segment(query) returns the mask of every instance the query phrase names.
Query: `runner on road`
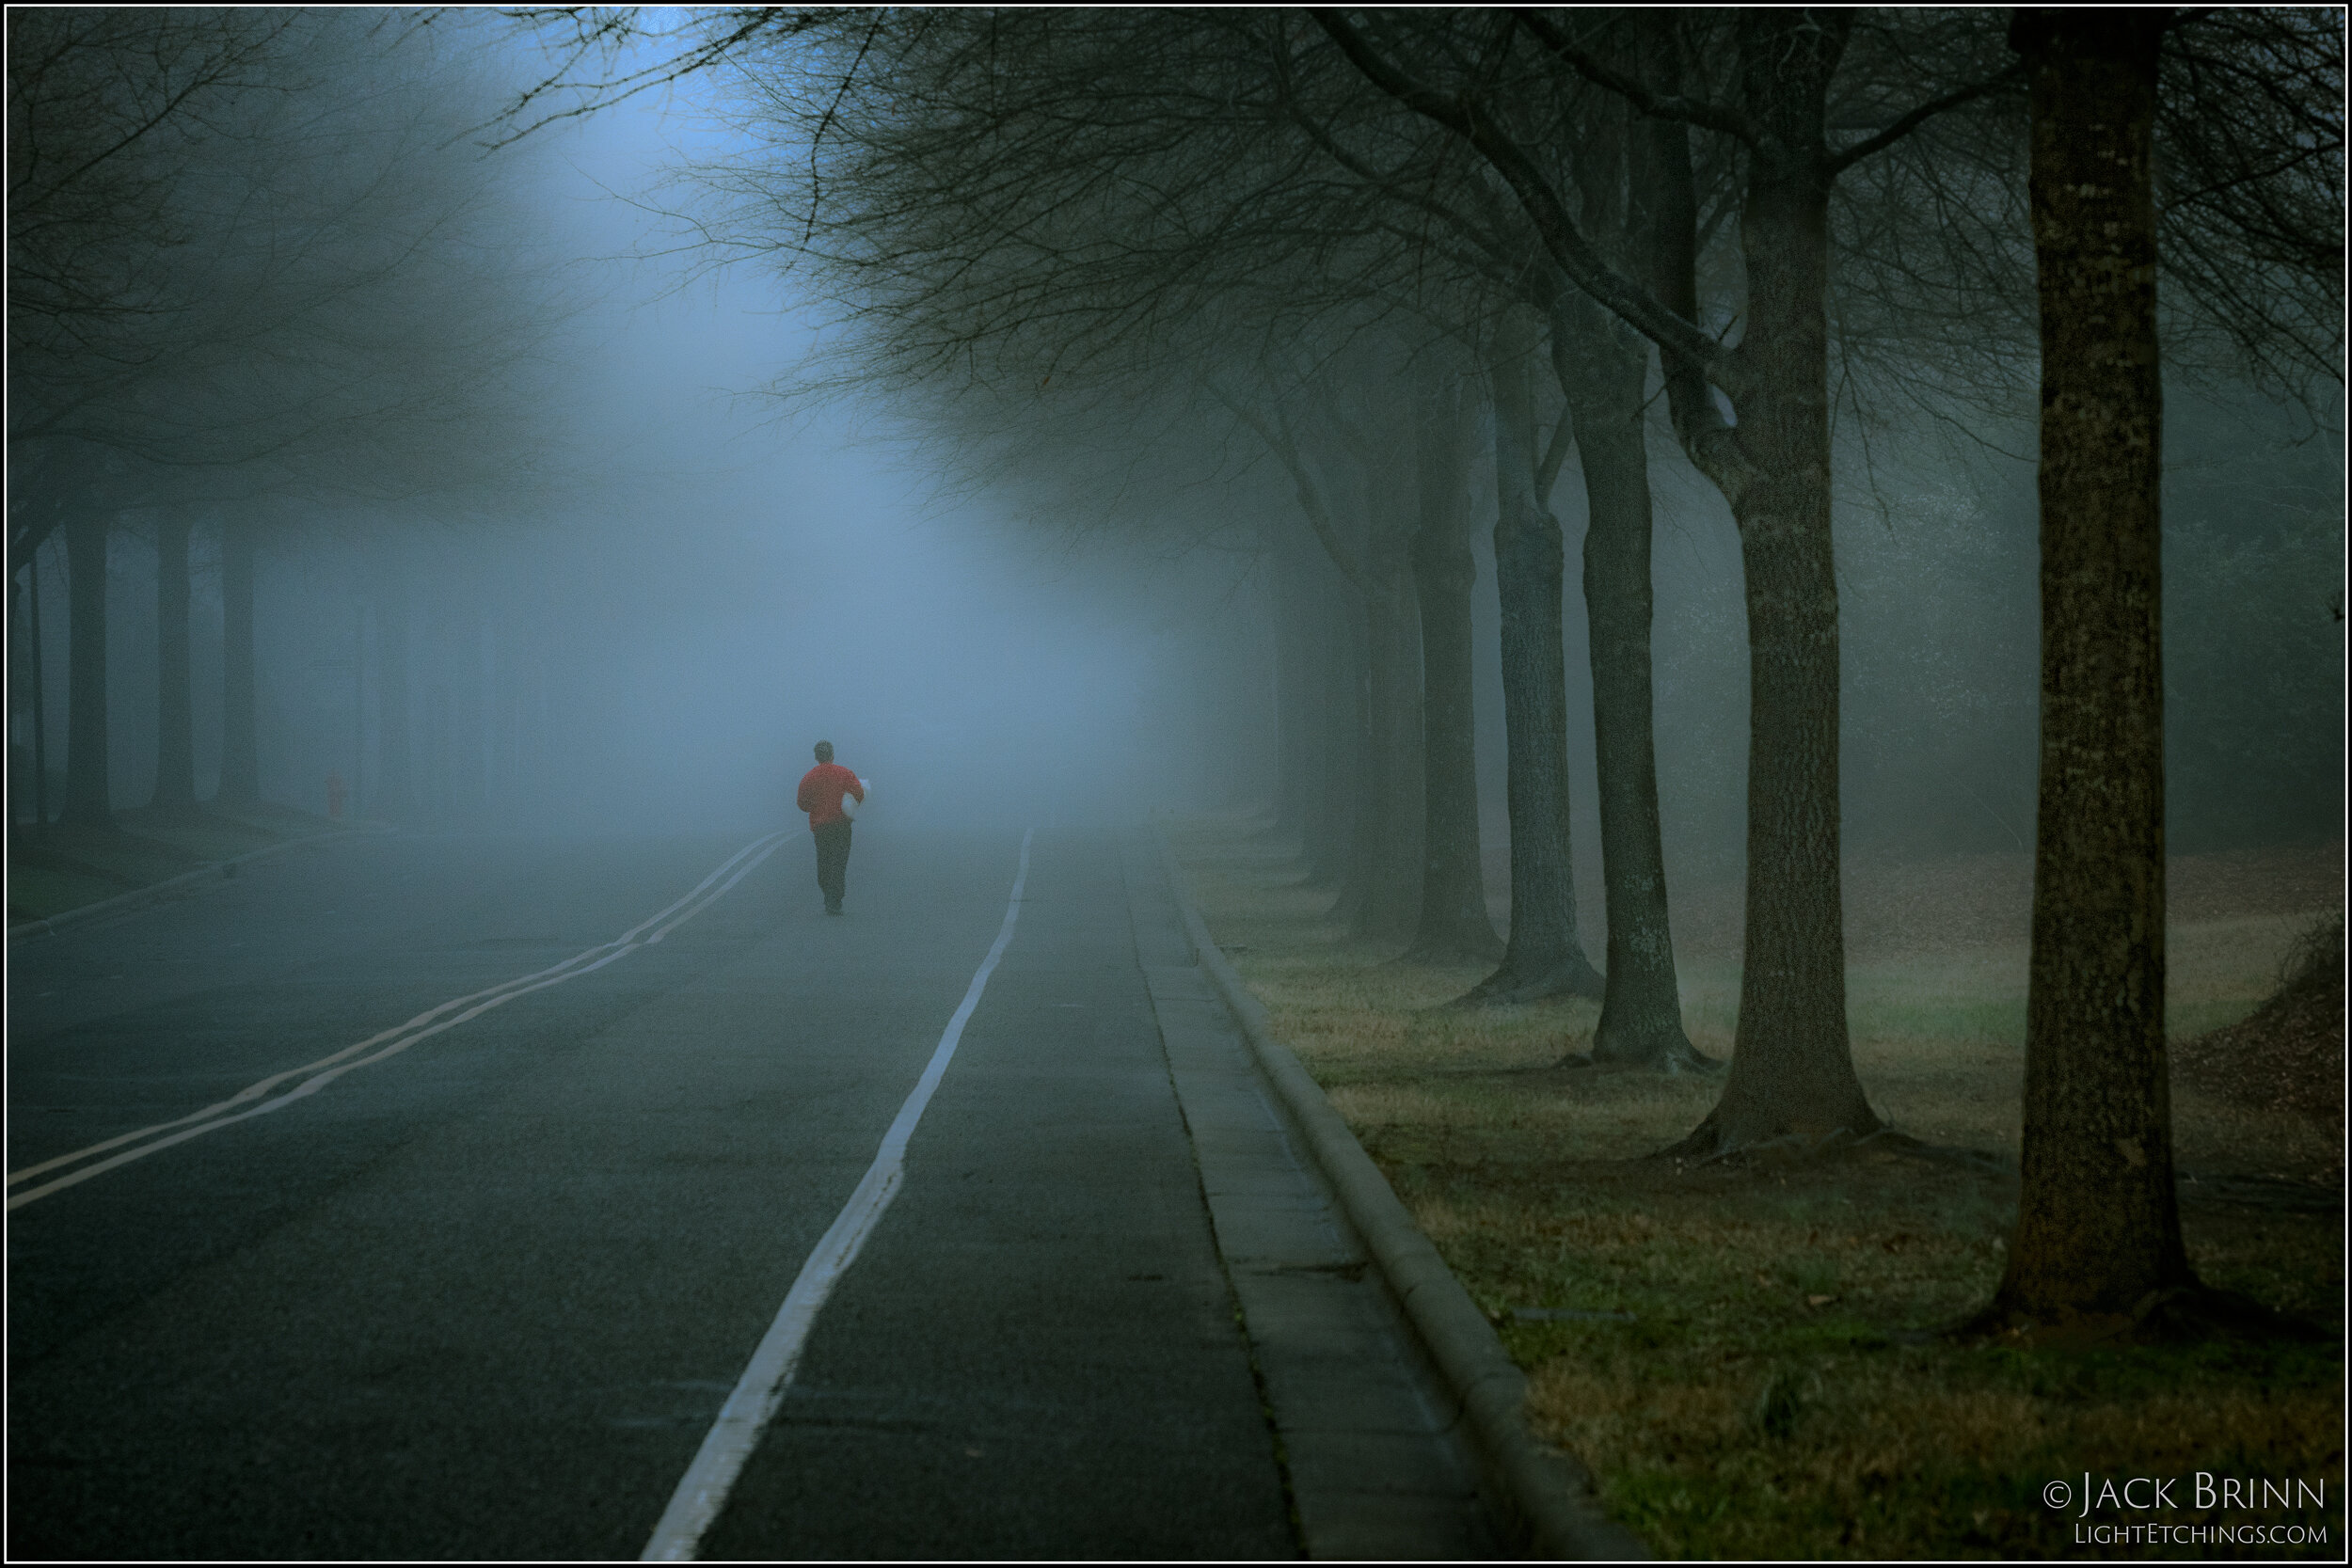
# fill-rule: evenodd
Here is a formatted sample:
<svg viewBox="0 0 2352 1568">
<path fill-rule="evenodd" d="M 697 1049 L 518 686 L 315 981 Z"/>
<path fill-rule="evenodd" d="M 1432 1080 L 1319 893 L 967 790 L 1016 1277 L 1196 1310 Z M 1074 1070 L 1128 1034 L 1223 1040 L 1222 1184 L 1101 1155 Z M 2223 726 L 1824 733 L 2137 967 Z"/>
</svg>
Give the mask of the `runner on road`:
<svg viewBox="0 0 2352 1568">
<path fill-rule="evenodd" d="M 813 749 L 817 765 L 804 775 L 798 788 L 797 808 L 807 813 L 817 852 L 818 879 L 828 915 L 841 915 L 845 890 L 846 866 L 850 848 L 852 822 L 842 805 L 845 795 L 862 803 L 866 796 L 862 783 L 850 769 L 834 764 L 833 743 L 819 740 Z"/>
</svg>

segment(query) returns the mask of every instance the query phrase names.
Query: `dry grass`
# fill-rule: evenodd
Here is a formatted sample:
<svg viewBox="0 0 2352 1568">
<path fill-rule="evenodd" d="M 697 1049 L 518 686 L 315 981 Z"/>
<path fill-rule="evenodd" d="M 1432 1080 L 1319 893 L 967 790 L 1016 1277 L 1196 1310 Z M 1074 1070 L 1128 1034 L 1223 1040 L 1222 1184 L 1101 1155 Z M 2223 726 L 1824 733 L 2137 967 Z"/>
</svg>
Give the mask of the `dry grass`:
<svg viewBox="0 0 2352 1568">
<path fill-rule="evenodd" d="M 2223 1513 L 2212 1522 L 2323 1524 L 2343 1545 L 2343 1362 L 2337 1345 L 2017 1351 L 1958 1348 L 1935 1336 L 1990 1296 L 2014 1206 L 2014 1178 L 1883 1153 L 1810 1168 L 1688 1171 L 1642 1158 L 1689 1131 L 1713 1101 L 1713 1083 L 1553 1068 L 1589 1037 L 1597 1009 L 1578 1002 L 1473 1012 L 1432 1009 L 1481 977 L 1475 971 L 1406 967 L 1337 939 L 1321 922 L 1325 902 L 1247 821 L 1200 819 L 1170 833 L 1214 933 L 1529 1372 L 1534 1428 L 1586 1461 L 1612 1510 L 1665 1556 L 1786 1558 L 2099 1555 L 2042 1496 L 2053 1479 L 2179 1475 L 2173 1510 L 2094 1514 L 2090 1523 L 2207 1523 L 2187 1491 L 2195 1471 L 2327 1481 L 2328 1510 Z M 2026 867 L 2009 856 L 1849 870 L 1851 1012 L 1859 1071 L 1883 1117 L 1927 1141 L 2015 1157 L 2023 1055 Z M 2341 1133 L 2322 1121 L 2243 1107 L 2183 1085 L 2175 1099 L 2180 1162 L 2203 1177 L 2282 1177 L 2294 1185 L 2184 1205 L 2188 1245 L 2203 1276 L 2342 1331 Z M 2276 984 L 2280 951 L 2343 894 L 2338 847 L 2176 862 L 2170 1012 L 2180 1035 L 2244 1018 Z M 1728 1052 L 1736 994 L 1738 889 L 1699 890 L 1677 920 L 1688 1030 L 1703 1051 Z M 1629 1312 L 1630 1320 L 1522 1321 L 1515 1308 Z M 2137 1543 L 2110 1555 L 2266 1555 Z"/>
</svg>

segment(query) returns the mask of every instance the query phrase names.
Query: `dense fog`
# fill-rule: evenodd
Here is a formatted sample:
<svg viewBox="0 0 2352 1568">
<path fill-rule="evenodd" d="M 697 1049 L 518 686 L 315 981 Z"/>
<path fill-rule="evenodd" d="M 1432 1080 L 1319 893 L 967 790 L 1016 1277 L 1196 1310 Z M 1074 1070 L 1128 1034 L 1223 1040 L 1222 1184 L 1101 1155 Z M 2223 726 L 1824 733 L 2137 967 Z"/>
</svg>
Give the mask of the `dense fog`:
<svg viewBox="0 0 2352 1568">
<path fill-rule="evenodd" d="M 1300 689 L 1285 688 L 1284 606 L 1348 592 L 1251 415 L 1185 388 L 1186 370 L 1112 365 L 1098 344 L 975 415 L 971 388 L 1012 372 L 979 356 L 962 388 L 879 353 L 837 277 L 742 240 L 741 178 L 763 55 L 570 119 L 498 118 L 560 55 L 492 17 L 286 16 L 242 69 L 270 89 L 216 85 L 122 201 L 152 204 L 179 237 L 149 256 L 119 234 L 88 241 L 175 312 L 168 352 L 126 353 L 135 324 L 19 342 L 15 438 L 11 788 L 20 823 L 34 815 L 37 705 L 50 816 L 69 800 L 74 622 L 64 512 L 105 518 L 104 795 L 117 812 L 159 802 L 160 716 L 159 528 L 189 530 L 186 662 L 195 797 L 223 790 L 225 527 L 251 540 L 254 756 L 260 799 L 325 814 L 331 773 L 350 782 L 356 815 L 416 827 L 625 832 L 782 824 L 815 739 L 874 783 L 881 821 L 956 825 L 1129 820 L 1151 809 L 1269 809 L 1299 753 Z M 1845 851 L 1876 858 L 2028 849 L 2033 832 L 2038 643 L 2030 386 L 1952 403 L 1841 400 L 1834 446 Z M 2165 530 L 2166 740 L 2171 843 L 2195 849 L 2328 834 L 2341 816 L 2341 404 L 2203 366 L 2169 401 Z M 1644 421 L 1655 501 L 1653 660 L 1659 811 L 1672 877 L 1737 877 L 1744 836 L 1749 669 L 1740 541 L 1724 500 L 1681 459 L 1653 359 Z M 1470 545 L 1478 834 L 1490 855 L 1510 838 L 1496 565 L 1495 417 L 1473 372 L 1453 484 Z M 1563 530 L 1570 829 L 1581 880 L 1600 877 L 1590 654 L 1579 570 L 1587 502 L 1573 457 L 1549 496 Z M 1329 399 L 1375 400 L 1433 360 L 1410 346 L 1360 355 L 1349 343 L 1427 329 L 1349 305 L 1285 324 Z M 1252 328 L 1185 353 L 1240 363 Z M 1331 480 L 1347 459 L 1329 433 L 1306 466 Z M 1557 424 L 1558 390 L 1538 387 L 1538 425 Z"/>
<path fill-rule="evenodd" d="M 749 269 L 702 277 L 693 257 L 659 256 L 672 233 L 640 204 L 656 199 L 687 116 L 638 103 L 495 152 L 463 142 L 455 163 L 499 165 L 532 275 L 512 281 L 549 315 L 516 395 L 534 403 L 530 441 L 480 454 L 531 471 L 443 497 L 304 494 L 260 476 L 253 494 L 198 499 L 190 638 L 197 794 L 216 792 L 221 748 L 220 546 L 207 524 L 226 510 L 265 515 L 253 591 L 261 785 L 264 799 L 324 814 L 330 772 L 355 783 L 357 815 L 423 826 L 630 832 L 782 823 L 815 739 L 833 738 L 896 822 L 964 825 L 1124 816 L 1220 793 L 1220 770 L 1200 759 L 1219 717 L 1197 696 L 1200 671 L 1233 662 L 1218 650 L 1253 634 L 1234 591 L 1248 565 L 1085 546 L 1025 521 L 1015 499 L 926 463 L 888 407 L 854 398 L 787 410 L 772 393 L 810 350 L 815 329 L 789 292 Z M 156 513 L 179 477 L 167 471 L 116 518 L 108 548 L 107 691 L 112 802 L 144 806 L 156 787 Z M 476 26 L 468 41 L 426 38 L 390 48 L 380 31 L 353 46 L 427 57 L 446 112 L 486 119 L 536 56 Z M 63 539 L 50 538 L 38 566 L 53 816 L 63 798 L 71 647 Z M 19 608 L 12 737 L 19 817 L 31 816 L 31 617 Z M 387 622 L 405 621 L 406 763 L 386 753 Z M 481 80 L 450 56 L 498 42 L 505 76 Z"/>
</svg>

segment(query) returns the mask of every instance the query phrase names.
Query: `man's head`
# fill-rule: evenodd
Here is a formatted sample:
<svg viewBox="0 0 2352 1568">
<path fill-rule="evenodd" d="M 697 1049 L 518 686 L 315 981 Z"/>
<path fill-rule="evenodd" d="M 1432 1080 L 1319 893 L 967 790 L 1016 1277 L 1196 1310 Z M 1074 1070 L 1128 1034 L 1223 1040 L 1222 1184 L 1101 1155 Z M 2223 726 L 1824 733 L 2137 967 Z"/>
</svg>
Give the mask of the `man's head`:
<svg viewBox="0 0 2352 1568">
<path fill-rule="evenodd" d="M 821 740 L 815 744 L 814 752 L 816 761 L 820 764 L 832 763 L 835 751 L 831 741 Z"/>
</svg>

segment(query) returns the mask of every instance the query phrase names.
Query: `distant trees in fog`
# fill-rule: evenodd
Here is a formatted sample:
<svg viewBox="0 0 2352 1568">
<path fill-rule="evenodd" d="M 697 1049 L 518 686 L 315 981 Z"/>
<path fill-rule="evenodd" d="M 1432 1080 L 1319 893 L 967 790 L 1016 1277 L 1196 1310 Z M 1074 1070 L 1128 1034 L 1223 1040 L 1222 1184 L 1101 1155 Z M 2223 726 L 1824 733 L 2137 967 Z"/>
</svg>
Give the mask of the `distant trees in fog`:
<svg viewBox="0 0 2352 1568">
<path fill-rule="evenodd" d="M 2322 444 L 2261 473 L 2217 431 L 2342 417 L 2342 13 L 2284 9 L 2159 12 L 2113 25 L 1988 10 L 764 10 L 534 12 L 559 64 L 508 104 L 515 133 L 693 74 L 717 82 L 730 141 L 701 143 L 690 200 L 705 257 L 777 265 L 835 312 L 835 352 L 795 389 L 886 392 L 968 473 L 1021 477 L 1044 526 L 1110 529 L 1248 561 L 1274 649 L 1275 803 L 1349 927 L 1414 958 L 1492 961 L 1470 1003 L 1598 993 L 1595 1058 L 1660 1070 L 1710 1069 L 1683 1035 L 1671 938 L 1663 811 L 1702 743 L 1657 723 L 1662 686 L 1692 681 L 1700 657 L 1654 626 L 1658 524 L 1728 514 L 1740 594 L 1710 648 L 1746 657 L 1742 780 L 1745 947 L 1735 1054 L 1720 1103 L 1677 1151 L 1693 1159 L 1878 1129 L 1847 1042 L 1840 859 L 1851 832 L 1899 844 L 1939 796 L 1981 841 L 2038 849 L 2037 986 L 2116 995 L 2083 937 L 2136 922 L 2128 1021 L 2037 1006 L 2034 1128 L 2073 1127 L 2038 1190 L 2059 1205 L 2116 1185 L 2059 1107 L 2130 1102 L 2143 1157 L 2161 1141 L 2161 865 L 2166 792 L 2219 835 L 2325 831 L 2340 813 L 2341 585 L 2342 475 Z M 545 686 L 510 608 L 494 632 L 417 526 L 524 505 L 538 404 L 521 380 L 556 309 L 511 192 L 458 135 L 488 112 L 480 76 L 426 45 L 446 14 L 105 9 L 10 12 L 10 556 L 34 679 L 18 687 L 37 800 L 47 781 L 42 578 L 71 568 L 68 818 L 108 821 L 107 576 L 111 547 L 135 531 L 155 546 L 156 806 L 185 813 L 197 799 L 189 578 L 208 559 L 221 574 L 220 800 L 260 796 L 255 550 L 300 536 L 350 582 L 287 613 L 347 624 L 354 756 L 386 815 L 464 809 Z M 2131 417 L 2061 452 L 2045 405 L 2039 513 L 2001 445 L 2028 446 L 2036 392 L 2096 383 L 2082 319 L 2050 279 L 2114 263 L 2133 272 Z M 1513 911 L 1506 943 L 1487 921 L 1476 820 L 1472 538 L 1492 497 Z M 1597 970 L 1576 920 L 1568 730 L 1589 670 L 1609 946 Z M 2061 152 L 2144 170 L 2122 263 L 2049 200 Z M 2078 573 L 2042 593 L 2099 625 L 2030 624 L 2023 578 L 2037 527 L 2049 569 L 2071 526 L 2124 497 Z M 2157 345 L 2201 471 L 2173 476 L 2174 531 L 2159 533 Z M 2123 108 L 2055 144 L 2026 88 L 2070 71 Z M 2105 816 L 2057 810 L 2053 756 L 2120 789 Z M 1584 502 L 1579 606 L 1551 492 L 1572 459 Z M 2113 1082 L 2052 1051 L 2058 1035 L 2111 1047 Z M 2120 610 L 2083 579 L 2139 574 Z"/>
<path fill-rule="evenodd" d="M 850 379 L 1046 424 L 1125 382 L 1212 388 L 1211 399 L 1180 400 L 1157 438 L 1213 450 L 1247 430 L 1279 462 L 1316 550 L 1269 551 L 1335 577 L 1351 613 L 1333 623 L 1285 592 L 1280 618 L 1360 672 L 1324 697 L 1350 717 L 1351 820 L 1375 839 L 1368 860 L 1317 843 L 1334 815 L 1285 677 L 1283 809 L 1323 865 L 1347 864 L 1340 909 L 1403 942 L 1453 852 L 1424 797 L 1417 838 L 1430 879 L 1378 869 L 1406 853 L 1389 784 L 1418 773 L 1382 673 L 1416 662 L 1384 641 L 1382 562 L 1413 558 L 1381 519 L 1419 480 L 1461 492 L 1438 402 L 1413 407 L 1413 438 L 1371 451 L 1336 410 L 1414 405 L 1444 342 L 1469 356 L 1453 388 L 1479 387 L 1494 479 L 1510 770 L 1515 950 L 1483 993 L 1517 997 L 1581 984 L 1572 919 L 1549 919 L 1565 879 L 1559 534 L 1542 494 L 1571 438 L 1587 500 L 1584 573 L 1612 939 L 1599 1056 L 1692 1066 L 1675 1014 L 1651 728 L 1649 434 L 1658 419 L 1732 514 L 1741 552 L 1748 669 L 1746 956 L 1734 1066 L 1723 1101 L 1681 1151 L 1701 1157 L 1787 1135 L 1876 1128 L 1847 1048 L 1839 879 L 1844 663 L 1833 493 L 1841 477 L 1875 487 L 1881 445 L 1937 430 L 2017 436 L 2036 366 L 2024 64 L 2004 11 L 1746 11 L 714 13 L 685 24 L 683 46 L 631 76 L 571 76 L 585 100 L 716 66 L 747 150 L 706 163 L 705 234 L 723 256 L 771 258 L 839 308 Z M 2182 12 L 2164 21 L 2154 123 L 2167 354 L 2225 406 L 2249 386 L 2328 411 L 2341 380 L 2341 19 L 2321 11 Z M 2019 782 L 1961 779 L 1975 810 L 2012 844 L 2025 842 Z M 1416 598 L 1425 755 L 1446 612 Z M 1898 647 L 1905 583 L 1879 578 L 1871 614 Z M 1881 660 L 1865 685 L 1899 714 L 1900 664 Z M 584 50 L 611 46 L 631 24 L 603 16 L 575 35 Z M 1538 400 L 1518 389 L 1539 341 L 1553 388 Z M 2005 511 L 2000 485 L 1969 512 Z"/>
<path fill-rule="evenodd" d="M 853 379 L 1041 423 L 1120 383 L 1200 385 L 1279 463 L 1305 525 L 1269 557 L 1314 563 L 1323 592 L 1281 591 L 1282 812 L 1324 870 L 1347 866 L 1338 908 L 1402 941 L 1463 885 L 1438 873 L 1463 859 L 1438 807 L 1453 625 L 1446 596 L 1421 592 L 1407 626 L 1392 583 L 1450 581 L 1459 555 L 1411 547 L 1463 495 L 1461 398 L 1480 388 L 1495 480 L 1513 851 L 1513 949 L 1484 994 L 1518 997 L 1581 982 L 1571 904 L 1539 958 L 1521 951 L 1566 884 L 1560 532 L 1543 495 L 1570 436 L 1586 483 L 1585 584 L 1612 943 L 1597 1054 L 1659 1066 L 1695 1066 L 1677 1019 L 1652 760 L 1650 411 L 1731 512 L 1740 546 L 1749 671 L 1745 956 L 1735 1055 L 1722 1101 L 1677 1152 L 1705 1158 L 1776 1140 L 1877 1129 L 1847 1045 L 1840 879 L 1843 663 L 1834 486 L 1878 440 L 1930 428 L 2016 433 L 2036 369 L 2036 279 L 2044 395 L 2074 372 L 2052 344 L 2077 342 L 2050 281 L 2097 247 L 2051 227 L 2052 143 L 2026 138 L 2026 80 L 2075 71 L 2074 91 L 2106 93 L 2131 28 L 2137 84 L 2140 150 L 2087 146 L 2123 120 L 2074 123 L 2069 152 L 2150 169 L 2142 267 L 2164 270 L 2167 354 L 2229 403 L 2248 384 L 2334 415 L 2341 385 L 2342 18 L 2323 11 L 2162 12 L 2114 25 L 1985 12 L 1746 10 L 724 13 L 688 24 L 689 47 L 629 77 L 572 77 L 588 98 L 718 65 L 751 150 L 708 164 L 721 250 L 776 259 L 839 307 Z M 2044 621 L 2039 976 L 2058 947 L 2125 919 L 2161 952 L 2162 908 L 2111 911 L 2054 867 L 2095 838 L 2161 886 L 2162 790 L 2093 828 L 2053 826 L 2051 750 L 2087 712 L 2132 733 L 2112 766 L 2136 779 L 2160 731 L 2153 664 L 2084 707 L 2074 694 L 2127 628 L 2085 599 L 2093 628 Z M 2043 538 L 2063 536 L 2046 507 L 2146 489 L 2119 547 L 2149 572 L 2124 620 L 2155 613 L 2155 467 L 2055 492 L 2045 449 Z M 1416 878 L 1393 875 L 1406 814 L 1382 807 L 1417 737 L 1426 765 Z M 2022 792 L 2006 780 L 1960 781 L 1986 817 L 2022 847 Z M 1538 330 L 1564 411 L 1549 439 L 1520 382 Z M 1420 641 L 1422 724 L 1394 725 L 1400 631 Z M 1216 449 L 1210 410 L 1180 400 L 1159 439 Z M 1318 690 L 1294 651 L 1310 638 L 1356 677 Z M 1899 647 L 1904 582 L 1877 577 L 1871 610 Z M 1370 856 L 1333 854 L 1327 831 L 1343 796 Z M 591 52 L 630 28 L 604 15 L 575 36 Z M 1900 711 L 1900 662 L 1867 673 Z M 2152 272 L 2136 331 L 2158 341 Z M 1329 788 L 1340 729 L 1353 790 Z M 2045 614 L 2083 583 L 2043 584 Z M 1422 533 L 1393 523 L 1419 493 Z M 1350 614 L 1323 610 L 1335 577 Z"/>
<path fill-rule="evenodd" d="M 20 9 L 9 14 L 10 553 L 20 629 L 29 638 L 64 552 L 72 603 L 64 820 L 103 829 L 116 808 L 108 696 L 107 567 L 134 537 L 155 546 L 155 807 L 181 816 L 197 809 L 195 714 L 217 712 L 218 803 L 251 807 L 262 797 L 253 614 L 257 560 L 327 535 L 389 537 L 424 518 L 448 524 L 528 504 L 546 419 L 533 391 L 544 344 L 563 311 L 554 271 L 538 252 L 508 166 L 484 159 L 466 135 L 490 109 L 487 81 L 404 14 L 169 8 Z M 53 725 L 38 641 L 18 642 L 18 682 L 20 802 L 45 817 Z M 199 703 L 191 689 L 191 570 L 217 575 L 221 690 Z M 405 612 L 383 606 L 376 625 L 396 637 Z"/>
</svg>

